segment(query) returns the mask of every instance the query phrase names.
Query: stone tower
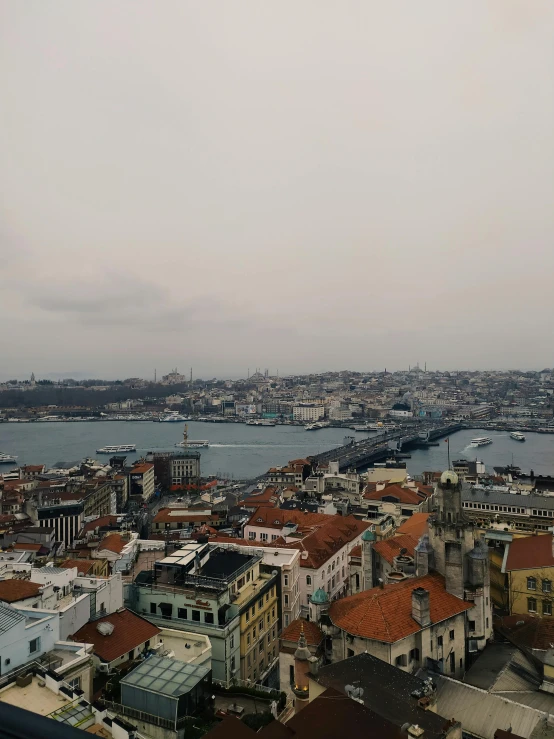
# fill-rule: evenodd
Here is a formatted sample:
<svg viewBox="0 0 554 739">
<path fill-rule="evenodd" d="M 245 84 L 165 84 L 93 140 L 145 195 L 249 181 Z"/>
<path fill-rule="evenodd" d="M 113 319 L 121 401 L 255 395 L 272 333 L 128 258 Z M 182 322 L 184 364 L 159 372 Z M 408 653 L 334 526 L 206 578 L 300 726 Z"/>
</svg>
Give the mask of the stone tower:
<svg viewBox="0 0 554 739">
<path fill-rule="evenodd" d="M 309 620 L 317 624 L 320 622 L 322 616 L 328 612 L 329 606 L 329 598 L 327 594 L 323 589 L 320 588 L 314 592 L 310 598 L 309 607 Z"/>
<path fill-rule="evenodd" d="M 467 613 L 469 648 L 482 649 L 492 633 L 492 609 L 491 605 L 488 549 L 484 541 L 475 537 L 474 524 L 464 513 L 461 500 L 461 484 L 456 473 L 449 470 L 443 473 L 435 491 L 433 512 L 429 519 L 429 534 L 428 543 L 421 539 L 416 549 L 416 562 L 417 574 L 423 574 L 427 562 L 428 570 L 433 569 L 445 577 L 445 590 L 461 599 L 473 603 L 472 608 Z M 434 557 L 434 567 L 430 561 L 430 556 Z M 430 548 L 433 552 L 423 552 Z"/>
</svg>

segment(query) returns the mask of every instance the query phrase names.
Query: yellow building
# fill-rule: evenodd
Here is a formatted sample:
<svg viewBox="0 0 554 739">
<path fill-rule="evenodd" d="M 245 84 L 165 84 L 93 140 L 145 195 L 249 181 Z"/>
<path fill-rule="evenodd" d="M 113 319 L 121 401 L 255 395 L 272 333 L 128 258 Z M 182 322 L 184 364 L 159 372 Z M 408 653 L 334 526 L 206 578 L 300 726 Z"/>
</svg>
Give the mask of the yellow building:
<svg viewBox="0 0 554 739">
<path fill-rule="evenodd" d="M 554 543 L 552 533 L 516 538 L 508 545 L 502 569 L 505 579 L 506 598 L 507 608 L 510 614 L 535 614 L 548 617 L 553 615 L 553 600 L 554 560 L 553 549 Z M 491 592 L 492 590 L 492 571 L 491 573 Z"/>
<path fill-rule="evenodd" d="M 260 571 L 258 562 L 254 570 L 250 585 L 239 592 L 234 604 L 240 608 L 240 678 L 255 683 L 272 683 L 273 675 L 278 680 L 279 638 L 279 617 L 278 610 L 277 577 Z"/>
</svg>

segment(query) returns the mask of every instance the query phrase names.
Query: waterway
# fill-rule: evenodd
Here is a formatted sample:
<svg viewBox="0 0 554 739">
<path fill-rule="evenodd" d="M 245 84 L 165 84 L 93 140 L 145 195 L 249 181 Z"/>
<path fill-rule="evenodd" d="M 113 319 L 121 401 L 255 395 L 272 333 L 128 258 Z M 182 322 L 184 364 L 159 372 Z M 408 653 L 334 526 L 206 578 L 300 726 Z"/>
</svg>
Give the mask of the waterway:
<svg viewBox="0 0 554 739">
<path fill-rule="evenodd" d="M 182 424 L 113 421 L 109 422 L 35 423 L 0 423 L 0 452 L 17 455 L 19 464 L 45 464 L 49 466 L 69 466 L 87 457 L 101 458 L 107 462 L 110 455 L 97 455 L 95 450 L 106 445 L 137 444 L 137 452 L 126 454 L 129 463 L 150 451 L 173 450 L 182 437 Z M 289 460 L 321 452 L 342 445 L 345 434 L 352 434 L 358 441 L 370 435 L 337 428 L 306 431 L 303 427 L 291 426 L 259 427 L 230 423 L 189 422 L 189 439 L 209 439 L 210 448 L 200 449 L 202 474 L 239 479 L 252 478 L 265 472 L 270 466 L 283 465 Z M 533 469 L 536 474 L 552 474 L 554 470 L 554 435 L 528 433 L 523 443 L 512 440 L 507 433 L 484 430 L 463 430 L 450 436 L 450 458 L 481 459 L 492 472 L 492 466 L 502 466 L 513 462 L 526 471 Z M 425 470 L 439 470 L 447 467 L 447 444 L 441 441 L 437 447 L 412 451 L 407 464 L 410 474 L 419 474 Z M 477 449 L 470 445 L 470 439 L 478 436 L 489 436 L 494 443 Z M 10 469 L 9 465 L 2 465 L 0 471 Z"/>
</svg>

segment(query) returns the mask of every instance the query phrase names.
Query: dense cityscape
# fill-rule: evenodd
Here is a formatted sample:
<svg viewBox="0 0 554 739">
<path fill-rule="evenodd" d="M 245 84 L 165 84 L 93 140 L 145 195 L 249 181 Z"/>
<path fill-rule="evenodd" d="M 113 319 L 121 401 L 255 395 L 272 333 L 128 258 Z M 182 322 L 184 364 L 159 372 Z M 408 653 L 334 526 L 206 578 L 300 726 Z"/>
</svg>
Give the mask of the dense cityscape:
<svg viewBox="0 0 554 739">
<path fill-rule="evenodd" d="M 200 380 L 173 370 L 154 383 L 135 378 L 122 381 L 11 381 L 0 386 L 1 430 L 41 428 L 51 442 L 66 421 L 74 431 L 100 421 L 124 422 L 129 435 L 143 421 L 172 424 L 183 440 L 166 449 L 107 444 L 69 467 L 50 466 L 39 458 L 25 463 L 0 449 L 0 610 L 2 615 L 0 701 L 75 728 L 105 736 L 162 739 L 276 732 L 309 737 L 314 721 L 324 721 L 323 736 L 334 736 L 339 725 L 350 723 L 374 736 L 496 737 L 549 735 L 549 715 L 554 712 L 550 633 L 554 571 L 554 477 L 509 464 L 486 465 L 480 458 L 483 446 L 494 448 L 492 431 L 503 431 L 518 451 L 554 429 L 552 372 L 439 372 L 416 366 L 403 372 L 340 373 L 287 377 L 256 371 L 241 380 Z M 191 438 L 192 429 L 209 423 L 245 423 L 260 440 L 272 427 L 289 426 L 318 435 L 330 428 L 343 428 L 344 440 L 320 452 L 274 462 L 267 470 L 242 481 L 205 473 L 201 464 L 211 440 Z M 411 453 L 434 446 L 449 451 L 441 468 L 410 473 Z M 488 429 L 488 436 L 476 435 L 459 459 L 449 457 L 456 434 Z"/>
</svg>

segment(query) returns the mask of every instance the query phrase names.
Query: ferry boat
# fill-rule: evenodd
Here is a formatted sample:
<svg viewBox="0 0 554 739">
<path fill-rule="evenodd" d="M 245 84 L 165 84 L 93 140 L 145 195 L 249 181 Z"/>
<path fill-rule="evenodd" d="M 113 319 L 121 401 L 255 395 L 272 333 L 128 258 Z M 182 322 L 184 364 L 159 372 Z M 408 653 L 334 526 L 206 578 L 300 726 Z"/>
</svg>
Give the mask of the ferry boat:
<svg viewBox="0 0 554 739">
<path fill-rule="evenodd" d="M 171 423 L 176 422 L 184 422 L 188 420 L 186 417 L 176 412 L 171 412 L 166 415 L 160 417 L 159 420 L 161 422 Z"/>
<path fill-rule="evenodd" d="M 4 453 L 0 453 L 0 464 L 4 464 L 15 463 L 18 457 Z"/>
<path fill-rule="evenodd" d="M 273 421 L 269 419 L 251 419 L 246 422 L 246 425 L 259 426 L 263 426 L 272 427 L 276 426 L 276 422 Z"/>
<path fill-rule="evenodd" d="M 476 446 L 482 446 L 487 445 L 492 443 L 492 439 L 488 437 L 478 437 L 471 440 L 471 445 Z"/>
<path fill-rule="evenodd" d="M 523 433 L 515 431 L 511 431 L 513 432 L 510 432 L 510 437 L 515 440 L 522 442 L 526 441 L 526 438 Z"/>
<path fill-rule="evenodd" d="M 106 446 L 96 450 L 96 453 L 103 454 L 108 454 L 128 452 L 136 452 L 136 444 L 128 444 L 126 445 L 112 445 Z"/>
<path fill-rule="evenodd" d="M 313 422 L 315 423 L 308 424 L 304 426 L 304 429 L 309 431 L 318 430 L 324 428 L 325 428 L 330 424 L 328 424 L 324 422 Z"/>
</svg>

